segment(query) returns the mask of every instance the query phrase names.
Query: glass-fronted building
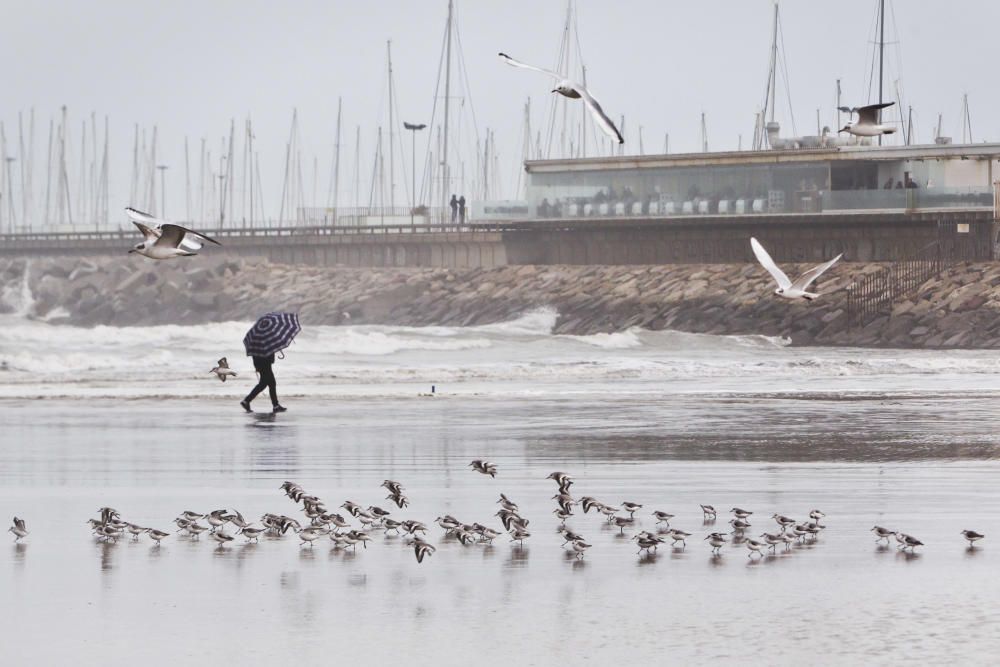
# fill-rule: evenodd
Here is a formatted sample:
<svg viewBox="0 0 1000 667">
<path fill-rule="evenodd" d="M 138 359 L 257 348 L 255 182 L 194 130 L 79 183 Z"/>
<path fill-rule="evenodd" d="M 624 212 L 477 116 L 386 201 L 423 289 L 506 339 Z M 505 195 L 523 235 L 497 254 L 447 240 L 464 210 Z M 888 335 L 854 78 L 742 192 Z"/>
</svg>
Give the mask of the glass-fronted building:
<svg viewBox="0 0 1000 667">
<path fill-rule="evenodd" d="M 1000 144 L 934 145 L 898 147 L 848 146 L 817 149 L 755 151 L 530 161 L 525 166 L 528 176 L 528 209 L 530 218 L 648 217 L 806 214 L 861 211 L 939 209 L 993 206 L 993 182 L 1000 177 Z"/>
</svg>

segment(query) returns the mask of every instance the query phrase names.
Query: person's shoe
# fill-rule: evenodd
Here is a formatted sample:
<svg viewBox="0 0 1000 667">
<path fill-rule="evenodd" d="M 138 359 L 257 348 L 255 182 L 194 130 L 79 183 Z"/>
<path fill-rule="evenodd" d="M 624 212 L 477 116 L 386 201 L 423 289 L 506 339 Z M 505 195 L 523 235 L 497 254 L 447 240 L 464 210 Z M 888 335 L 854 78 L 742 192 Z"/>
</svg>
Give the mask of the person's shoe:
<svg viewBox="0 0 1000 667">
<path fill-rule="evenodd" d="M 248 413 L 252 412 L 252 410 L 249 402 L 245 399 L 244 399 L 240 401 L 240 405 L 244 408 L 244 410 Z"/>
<path fill-rule="evenodd" d="M 273 413 L 285 412 L 288 409 L 278 404 L 277 404 L 273 406 Z"/>
</svg>

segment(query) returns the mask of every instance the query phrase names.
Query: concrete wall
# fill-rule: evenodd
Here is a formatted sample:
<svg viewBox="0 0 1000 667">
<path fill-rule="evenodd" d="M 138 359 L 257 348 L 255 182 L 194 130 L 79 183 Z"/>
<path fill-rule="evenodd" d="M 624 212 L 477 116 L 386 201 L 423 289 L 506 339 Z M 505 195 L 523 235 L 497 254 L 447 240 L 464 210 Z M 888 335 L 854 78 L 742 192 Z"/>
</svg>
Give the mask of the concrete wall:
<svg viewBox="0 0 1000 667">
<path fill-rule="evenodd" d="M 505 233 L 504 238 L 509 264 L 557 264 L 586 265 L 721 263 L 755 262 L 748 242 L 751 236 L 758 238 L 778 262 L 819 262 L 842 253 L 846 261 L 892 261 L 913 256 L 926 246 L 940 238 L 948 238 L 948 248 L 971 260 L 992 260 L 993 222 L 969 222 L 968 233 L 957 233 L 957 223 L 948 217 L 920 219 L 830 220 L 823 216 L 804 222 L 704 222 L 634 226 L 625 222 L 575 229 L 567 227 Z"/>
<path fill-rule="evenodd" d="M 213 256 L 262 257 L 278 263 L 323 266 L 366 267 L 494 268 L 506 265 L 632 265 L 754 262 L 748 239 L 755 235 L 778 262 L 818 262 L 842 253 L 846 261 L 892 261 L 912 256 L 933 241 L 945 239 L 949 248 L 966 260 L 992 260 L 994 225 L 989 212 L 968 210 L 937 214 L 789 215 L 757 216 L 702 216 L 684 219 L 615 219 L 553 220 L 510 223 L 501 231 L 322 234 L 290 234 L 279 236 L 230 236 L 223 238 L 224 248 L 208 246 L 202 252 Z M 135 235 L 127 234 L 57 240 L 46 238 L 0 239 L 0 256 L 124 256 L 135 241 Z M 960 225 L 968 225 L 968 232 L 959 233 Z"/>
</svg>

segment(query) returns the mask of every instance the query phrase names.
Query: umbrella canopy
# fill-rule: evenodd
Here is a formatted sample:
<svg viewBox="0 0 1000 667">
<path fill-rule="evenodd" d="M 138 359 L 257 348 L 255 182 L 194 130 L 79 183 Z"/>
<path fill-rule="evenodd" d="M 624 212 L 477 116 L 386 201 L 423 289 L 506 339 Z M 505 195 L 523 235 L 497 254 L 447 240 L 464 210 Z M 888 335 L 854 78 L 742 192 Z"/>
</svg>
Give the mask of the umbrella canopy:
<svg viewBox="0 0 1000 667">
<path fill-rule="evenodd" d="M 247 356 L 267 357 L 289 346 L 301 329 L 297 313 L 272 312 L 260 317 L 247 333 L 243 341 Z"/>
</svg>

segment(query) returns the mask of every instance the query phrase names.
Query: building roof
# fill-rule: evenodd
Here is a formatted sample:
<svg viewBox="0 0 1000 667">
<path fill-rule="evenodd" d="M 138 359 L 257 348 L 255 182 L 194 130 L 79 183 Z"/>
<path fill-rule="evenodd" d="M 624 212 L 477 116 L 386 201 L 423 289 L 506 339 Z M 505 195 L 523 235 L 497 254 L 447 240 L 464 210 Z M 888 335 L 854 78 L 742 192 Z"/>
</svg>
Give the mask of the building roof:
<svg viewBox="0 0 1000 667">
<path fill-rule="evenodd" d="M 827 162 L 838 161 L 880 161 L 962 159 L 985 160 L 1000 160 L 1000 143 L 982 143 L 978 144 L 933 144 L 883 147 L 873 146 L 846 146 L 816 149 L 745 151 L 605 157 L 525 161 L 525 170 L 530 173 L 556 173 L 572 171 L 593 171 L 659 168 L 759 165 Z"/>
</svg>

